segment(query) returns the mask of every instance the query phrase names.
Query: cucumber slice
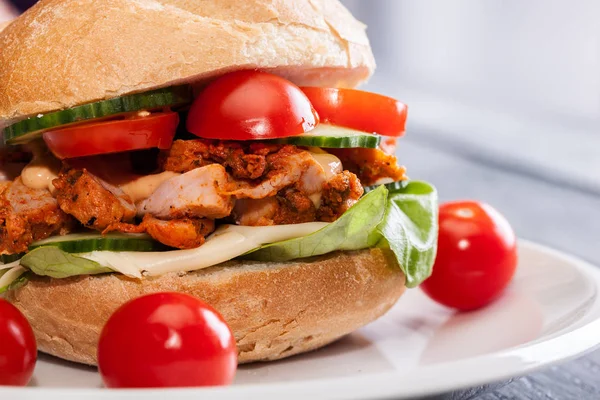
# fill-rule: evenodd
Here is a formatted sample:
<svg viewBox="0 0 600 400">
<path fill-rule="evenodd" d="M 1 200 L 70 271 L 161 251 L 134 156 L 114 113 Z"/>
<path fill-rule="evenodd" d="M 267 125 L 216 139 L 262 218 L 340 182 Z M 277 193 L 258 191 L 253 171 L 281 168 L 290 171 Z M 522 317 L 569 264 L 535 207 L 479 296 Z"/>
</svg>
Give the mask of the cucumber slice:
<svg viewBox="0 0 600 400">
<path fill-rule="evenodd" d="M 405 189 L 409 182 L 408 180 L 403 180 L 405 181 L 399 181 L 383 184 L 389 191 L 393 193 L 395 191 Z M 374 185 L 370 186 L 364 187 L 364 194 L 376 189 L 382 185 Z"/>
<path fill-rule="evenodd" d="M 135 111 L 159 109 L 165 107 L 174 107 L 190 103 L 193 99 L 191 88 L 186 85 L 172 87 L 155 90 L 143 93 L 133 94 L 93 103 L 86 104 L 72 108 L 49 113 L 44 115 L 40 114 L 18 122 L 4 129 L 4 144 L 20 144 L 28 142 L 40 136 L 42 132 L 60 126 L 114 116 Z"/>
<path fill-rule="evenodd" d="M 68 253 L 82 253 L 105 250 L 110 251 L 135 251 L 139 252 L 160 251 L 170 250 L 170 248 L 152 239 L 149 235 L 143 234 L 128 234 L 114 233 L 105 235 L 89 233 L 84 234 L 71 234 L 63 236 L 57 236 L 35 242 L 29 246 L 29 250 L 44 246 L 54 246 Z"/>
<path fill-rule="evenodd" d="M 23 257 L 25 253 L 20 253 L 16 254 L 6 254 L 0 255 L 0 262 L 3 264 L 8 264 L 12 262 L 16 261 Z"/>
<path fill-rule="evenodd" d="M 311 131 L 298 136 L 294 136 L 277 139 L 274 142 L 302 146 L 328 148 L 377 148 L 381 141 L 381 136 L 351 129 L 324 124 L 321 124 Z"/>
</svg>

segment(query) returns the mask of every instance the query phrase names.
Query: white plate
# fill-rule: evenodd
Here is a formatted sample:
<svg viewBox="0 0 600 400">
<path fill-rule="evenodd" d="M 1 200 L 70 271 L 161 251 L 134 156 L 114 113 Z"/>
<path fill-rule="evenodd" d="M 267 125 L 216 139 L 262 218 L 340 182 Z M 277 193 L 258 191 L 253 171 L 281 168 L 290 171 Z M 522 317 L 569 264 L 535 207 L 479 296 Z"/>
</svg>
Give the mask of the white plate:
<svg viewBox="0 0 600 400">
<path fill-rule="evenodd" d="M 103 400 L 144 398 L 149 399 L 247 399 L 331 398 L 346 399 L 373 398 L 401 398 L 429 395 L 506 379 L 577 356 L 595 347 L 600 341 L 600 301 L 597 295 L 600 284 L 600 270 L 582 261 L 524 240 L 520 244 L 520 260 L 517 274 L 510 288 L 501 299 L 489 307 L 476 312 L 456 314 L 430 301 L 419 290 L 410 290 L 391 312 L 376 322 L 322 350 L 278 362 L 241 366 L 234 385 L 226 388 L 129 391 L 104 390 L 95 369 L 81 367 L 45 356 L 40 357 L 31 387 L 0 389 L 0 398 L 59 400 L 85 398 Z"/>
</svg>

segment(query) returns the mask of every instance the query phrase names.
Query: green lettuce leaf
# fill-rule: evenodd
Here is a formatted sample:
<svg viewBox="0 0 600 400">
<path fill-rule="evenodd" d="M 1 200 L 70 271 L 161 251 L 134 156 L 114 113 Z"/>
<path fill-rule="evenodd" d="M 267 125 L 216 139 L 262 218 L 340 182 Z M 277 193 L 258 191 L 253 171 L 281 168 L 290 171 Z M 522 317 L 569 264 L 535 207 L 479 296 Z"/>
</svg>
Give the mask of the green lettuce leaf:
<svg viewBox="0 0 600 400">
<path fill-rule="evenodd" d="M 250 259 L 264 261 L 283 261 L 325 254 L 337 250 L 357 250 L 375 246 L 390 248 L 395 255 L 399 264 L 406 276 L 407 287 L 415 287 L 430 275 L 436 251 L 437 237 L 437 192 L 432 186 L 424 182 L 413 181 L 409 183 L 406 187 L 389 192 L 383 185 L 370 192 L 333 223 L 310 235 L 263 246 L 244 256 Z"/>
<path fill-rule="evenodd" d="M 395 254 L 399 264 L 406 276 L 406 287 L 415 287 L 430 276 L 437 249 L 438 215 L 437 192 L 432 186 L 424 182 L 415 181 L 408 184 L 405 188 L 389 193 L 385 216 L 376 229 L 382 236 L 378 246 L 389 247 Z"/>
<path fill-rule="evenodd" d="M 91 275 L 112 272 L 112 270 L 96 262 L 71 254 L 65 252 L 56 247 L 50 246 L 42 246 L 31 251 L 22 257 L 20 261 L 21 265 L 29 269 L 35 274 L 41 276 L 48 276 L 54 278 L 65 278 L 80 275 Z"/>
</svg>

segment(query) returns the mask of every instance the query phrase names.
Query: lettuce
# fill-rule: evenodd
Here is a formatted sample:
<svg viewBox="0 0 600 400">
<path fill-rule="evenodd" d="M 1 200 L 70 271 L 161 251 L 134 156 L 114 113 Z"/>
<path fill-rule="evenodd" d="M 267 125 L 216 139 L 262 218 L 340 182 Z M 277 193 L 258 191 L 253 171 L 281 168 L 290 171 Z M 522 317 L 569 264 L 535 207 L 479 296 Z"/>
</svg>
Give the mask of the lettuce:
<svg viewBox="0 0 600 400">
<path fill-rule="evenodd" d="M 437 236 L 437 192 L 432 186 L 424 182 L 413 181 L 403 188 L 389 192 L 385 186 L 381 186 L 366 195 L 337 220 L 313 234 L 298 238 L 265 245 L 246 255 L 246 258 L 263 261 L 283 261 L 325 254 L 337 250 L 357 250 L 376 246 L 390 248 L 396 257 L 401 268 L 405 274 L 407 287 L 415 287 L 430 275 L 436 252 Z"/>
<path fill-rule="evenodd" d="M 437 192 L 432 186 L 424 182 L 411 182 L 403 189 L 389 193 L 385 216 L 376 229 L 381 236 L 378 246 L 389 247 L 394 253 L 406 277 L 406 287 L 415 287 L 431 275 L 437 249 L 438 215 Z"/>
<path fill-rule="evenodd" d="M 41 276 L 48 276 L 54 278 L 65 278 L 80 275 L 91 275 L 112 272 L 112 270 L 103 266 L 96 262 L 76 255 L 67 253 L 56 247 L 50 246 L 43 246 L 34 249 L 21 258 L 20 264 L 29 269 L 35 274 Z"/>
</svg>

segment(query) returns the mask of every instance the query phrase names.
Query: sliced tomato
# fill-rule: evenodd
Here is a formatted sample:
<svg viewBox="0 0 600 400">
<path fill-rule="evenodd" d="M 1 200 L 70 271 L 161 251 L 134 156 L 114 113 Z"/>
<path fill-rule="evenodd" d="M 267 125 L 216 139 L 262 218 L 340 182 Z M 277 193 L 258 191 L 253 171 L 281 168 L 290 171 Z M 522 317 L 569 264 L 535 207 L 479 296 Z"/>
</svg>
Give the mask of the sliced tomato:
<svg viewBox="0 0 600 400">
<path fill-rule="evenodd" d="M 190 109 L 187 121 L 188 131 L 202 138 L 229 140 L 250 140 L 276 138 L 298 135 L 311 130 L 318 124 L 319 118 L 307 97 L 297 86 L 282 77 L 262 72 L 245 70 L 229 73 L 219 78 L 207 86 L 196 99 Z"/>
<path fill-rule="evenodd" d="M 136 117 L 124 119 L 78 125 L 43 133 L 43 138 L 49 148 L 58 158 L 63 159 L 152 148 L 170 149 L 179 121 L 179 116 L 176 112 L 154 113 L 146 117 Z"/>
<path fill-rule="evenodd" d="M 319 115 L 321 121 L 362 131 L 375 133 L 386 136 L 400 136 L 404 134 L 407 115 L 407 106 L 392 98 L 373 93 L 351 89 L 346 89 L 311 87 L 302 87 L 303 92 L 307 95 L 313 106 Z"/>
</svg>

